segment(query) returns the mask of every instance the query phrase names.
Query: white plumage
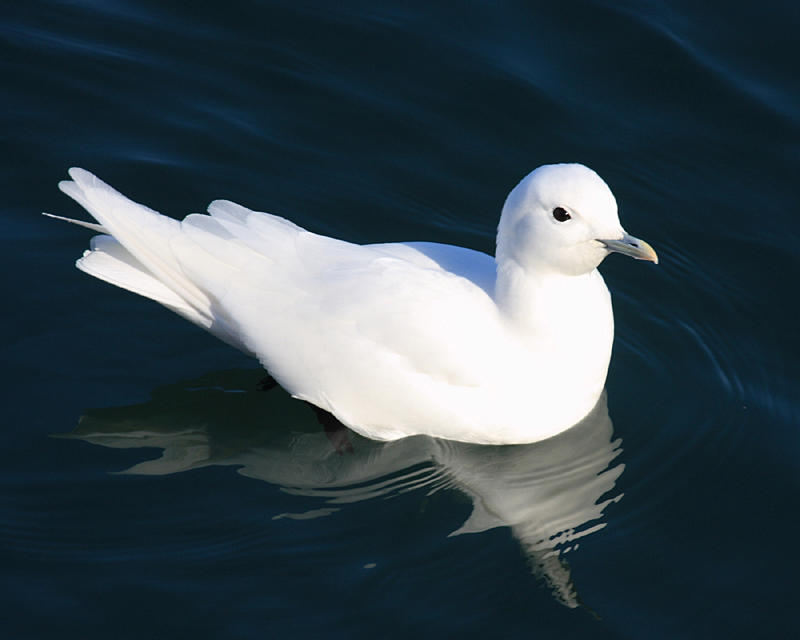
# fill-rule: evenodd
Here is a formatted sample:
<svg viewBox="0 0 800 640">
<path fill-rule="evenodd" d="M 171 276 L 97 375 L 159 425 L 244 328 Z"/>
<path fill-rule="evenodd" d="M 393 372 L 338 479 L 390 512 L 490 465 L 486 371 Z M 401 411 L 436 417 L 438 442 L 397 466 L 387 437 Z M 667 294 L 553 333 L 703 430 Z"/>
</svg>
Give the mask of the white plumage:
<svg viewBox="0 0 800 640">
<path fill-rule="evenodd" d="M 549 437 L 575 424 L 593 408 L 604 386 L 613 336 L 613 319 L 608 292 L 596 267 L 611 250 L 654 261 L 655 254 L 648 244 L 626 235 L 618 221 L 615 199 L 603 181 L 587 167 L 573 164 L 540 166 L 510 193 L 500 219 L 497 258 L 465 248 L 424 242 L 358 245 L 311 233 L 284 219 L 224 201 L 212 202 L 207 215 L 193 214 L 179 222 L 132 201 L 83 169 L 70 169 L 71 180 L 60 183 L 60 189 L 85 207 L 100 225 L 77 222 L 100 233 L 76 265 L 89 274 L 159 302 L 232 345 L 256 357 L 290 394 L 333 413 L 344 424 L 370 438 L 388 440 L 416 434 L 492 444 L 531 442 Z"/>
</svg>

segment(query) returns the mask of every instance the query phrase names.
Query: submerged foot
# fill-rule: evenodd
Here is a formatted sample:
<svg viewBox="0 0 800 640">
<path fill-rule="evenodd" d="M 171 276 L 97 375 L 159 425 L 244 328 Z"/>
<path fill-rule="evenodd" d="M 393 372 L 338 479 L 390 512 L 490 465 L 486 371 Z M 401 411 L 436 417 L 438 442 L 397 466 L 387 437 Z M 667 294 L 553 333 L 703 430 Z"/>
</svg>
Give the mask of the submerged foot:
<svg viewBox="0 0 800 640">
<path fill-rule="evenodd" d="M 257 386 L 260 391 L 269 391 L 275 387 L 279 386 L 276 380 L 272 376 L 267 373 L 265 377 L 260 380 Z"/>
<path fill-rule="evenodd" d="M 318 421 L 322 426 L 335 451 L 341 455 L 345 453 L 353 453 L 354 449 L 349 439 L 349 429 L 335 418 L 332 414 L 314 405 L 310 405 L 314 411 Z"/>
</svg>

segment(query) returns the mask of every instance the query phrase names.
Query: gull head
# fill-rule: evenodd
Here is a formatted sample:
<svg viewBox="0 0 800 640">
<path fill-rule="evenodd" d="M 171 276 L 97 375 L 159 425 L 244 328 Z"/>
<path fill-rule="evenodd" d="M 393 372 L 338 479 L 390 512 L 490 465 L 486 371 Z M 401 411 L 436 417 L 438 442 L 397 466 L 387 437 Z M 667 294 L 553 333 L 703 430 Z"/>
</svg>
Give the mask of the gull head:
<svg viewBox="0 0 800 640">
<path fill-rule="evenodd" d="M 497 246 L 498 264 L 511 259 L 526 271 L 534 269 L 542 273 L 552 272 L 567 275 L 580 275 L 594 270 L 610 252 L 618 252 L 639 259 L 658 263 L 657 255 L 649 244 L 628 234 L 619 221 L 616 200 L 606 183 L 592 170 L 580 164 L 555 164 L 541 166 L 525 177 L 511 192 L 506 200 L 498 229 Z"/>
</svg>

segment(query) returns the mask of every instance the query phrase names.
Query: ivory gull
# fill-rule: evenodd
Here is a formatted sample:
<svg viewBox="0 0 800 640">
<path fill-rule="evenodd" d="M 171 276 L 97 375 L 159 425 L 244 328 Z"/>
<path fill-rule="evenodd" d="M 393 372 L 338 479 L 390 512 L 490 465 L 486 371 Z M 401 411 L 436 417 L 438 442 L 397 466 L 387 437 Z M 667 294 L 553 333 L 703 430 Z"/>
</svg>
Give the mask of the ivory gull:
<svg viewBox="0 0 800 640">
<path fill-rule="evenodd" d="M 604 387 L 613 342 L 613 316 L 609 292 L 597 268 L 610 251 L 657 263 L 656 252 L 645 242 L 627 234 L 619 222 L 615 197 L 597 173 L 580 164 L 543 165 L 524 178 L 509 194 L 498 225 L 496 256 L 452 245 L 418 242 L 359 245 L 312 233 L 284 219 L 222 200 L 211 202 L 206 214 L 191 214 L 180 222 L 133 202 L 85 170 L 73 168 L 59 188 L 83 206 L 100 224 L 68 220 L 98 232 L 76 266 L 93 276 L 156 301 L 257 359 L 293 397 L 329 412 L 351 429 L 373 439 L 390 440 L 417 434 L 485 444 L 525 443 L 546 439 L 576 424 L 593 409 Z"/>
</svg>

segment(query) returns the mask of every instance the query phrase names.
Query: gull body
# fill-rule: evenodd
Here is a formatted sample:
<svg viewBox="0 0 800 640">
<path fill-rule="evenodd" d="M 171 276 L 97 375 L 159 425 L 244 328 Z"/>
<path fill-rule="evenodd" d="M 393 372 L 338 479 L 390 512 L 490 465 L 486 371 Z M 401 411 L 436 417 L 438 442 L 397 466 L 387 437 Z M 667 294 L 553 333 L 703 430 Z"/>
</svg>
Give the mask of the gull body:
<svg viewBox="0 0 800 640">
<path fill-rule="evenodd" d="M 656 254 L 647 244 L 628 235 L 619 223 L 614 195 L 598 175 L 581 164 L 542 166 L 524 178 L 509 194 L 499 222 L 496 257 L 457 246 L 422 242 L 359 245 L 311 233 L 282 218 L 225 201 L 212 201 L 207 214 L 193 214 L 178 222 L 130 200 L 88 172 L 74 168 L 59 188 L 86 208 L 99 224 L 77 222 L 100 233 L 76 264 L 84 272 L 157 301 L 246 353 L 252 354 L 288 392 L 329 412 L 350 428 L 372 439 L 389 440 L 420 434 L 468 442 L 499 444 L 532 442 L 548 438 L 574 425 L 591 411 L 603 391 L 613 340 L 613 315 L 609 293 L 597 267 L 611 250 L 656 262 Z"/>
</svg>

